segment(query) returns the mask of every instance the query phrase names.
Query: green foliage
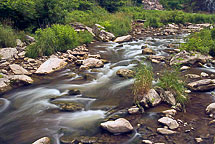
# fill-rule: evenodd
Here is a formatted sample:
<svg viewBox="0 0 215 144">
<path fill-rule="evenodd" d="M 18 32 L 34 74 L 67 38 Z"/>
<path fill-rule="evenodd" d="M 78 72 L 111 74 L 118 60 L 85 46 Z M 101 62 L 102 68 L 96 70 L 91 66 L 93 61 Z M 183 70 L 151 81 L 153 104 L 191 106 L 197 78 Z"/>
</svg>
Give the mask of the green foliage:
<svg viewBox="0 0 215 144">
<path fill-rule="evenodd" d="M 36 43 L 28 47 L 26 55 L 29 57 L 34 57 L 46 55 L 50 55 L 57 51 L 64 52 L 69 49 L 75 48 L 79 43 L 78 42 L 77 34 L 74 30 L 73 28 L 72 28 L 68 25 L 61 25 L 57 24 L 45 29 L 40 29 L 36 31 Z"/>
<path fill-rule="evenodd" d="M 194 33 L 189 36 L 185 39 L 186 43 L 182 44 L 181 45 L 181 49 L 189 51 L 196 51 L 200 52 L 204 54 L 211 54 L 213 57 L 215 53 L 215 38 L 214 40 L 215 34 L 215 29 L 210 30 L 208 29 L 203 29 L 202 31 Z"/>
<path fill-rule="evenodd" d="M 150 66 L 146 66 L 148 65 L 141 64 L 139 68 L 138 68 L 136 73 L 135 78 L 133 89 L 133 93 L 135 97 L 134 98 L 135 102 L 137 102 L 141 100 L 143 98 L 144 94 L 146 94 L 152 87 L 153 76 L 152 67 Z"/>
<path fill-rule="evenodd" d="M 4 75 L 0 74 L 0 78 L 3 78 L 3 76 Z"/>
<path fill-rule="evenodd" d="M 118 8 L 126 4 L 127 0 L 98 0 L 100 5 L 101 6 L 108 10 L 110 12 L 114 12 L 118 10 Z"/>
<path fill-rule="evenodd" d="M 175 69 L 172 71 L 165 71 L 161 77 L 160 77 L 158 82 L 157 85 L 158 86 L 162 88 L 166 91 L 171 91 L 174 95 L 176 99 L 177 102 L 183 105 L 184 105 L 187 100 L 186 93 L 185 94 L 186 87 L 185 89 L 185 84 L 181 78 L 179 74 L 179 70 Z"/>
<path fill-rule="evenodd" d="M 93 35 L 88 32 L 89 31 L 85 31 L 83 32 L 79 32 L 77 37 L 78 39 L 78 41 L 79 45 L 84 44 L 88 44 L 93 41 Z"/>
<path fill-rule="evenodd" d="M 16 45 L 16 40 L 17 36 L 14 30 L 11 28 L 7 26 L 4 26 L 0 25 L 0 46 L 1 48 L 10 47 L 15 47 Z"/>
</svg>

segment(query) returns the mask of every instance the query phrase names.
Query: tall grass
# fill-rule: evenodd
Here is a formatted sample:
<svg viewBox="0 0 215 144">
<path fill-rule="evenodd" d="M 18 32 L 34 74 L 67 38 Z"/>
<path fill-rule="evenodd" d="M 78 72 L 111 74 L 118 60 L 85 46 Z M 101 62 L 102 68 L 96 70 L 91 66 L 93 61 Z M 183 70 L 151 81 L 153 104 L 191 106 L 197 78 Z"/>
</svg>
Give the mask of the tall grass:
<svg viewBox="0 0 215 144">
<path fill-rule="evenodd" d="M 0 48 L 11 47 L 15 47 L 16 45 L 16 40 L 17 36 L 15 32 L 12 28 L 8 26 L 4 26 L 0 25 Z"/>
</svg>

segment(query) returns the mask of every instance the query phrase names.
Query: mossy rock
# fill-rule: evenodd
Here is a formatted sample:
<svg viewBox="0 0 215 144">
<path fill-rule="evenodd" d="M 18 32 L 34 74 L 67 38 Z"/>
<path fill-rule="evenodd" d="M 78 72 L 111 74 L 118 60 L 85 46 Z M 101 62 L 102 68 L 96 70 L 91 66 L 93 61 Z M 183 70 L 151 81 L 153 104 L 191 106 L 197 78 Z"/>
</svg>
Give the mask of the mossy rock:
<svg viewBox="0 0 215 144">
<path fill-rule="evenodd" d="M 76 102 L 66 101 L 60 101 L 54 100 L 56 101 L 51 101 L 51 103 L 56 105 L 59 106 L 60 110 L 63 111 L 68 111 L 73 112 L 82 110 L 84 107 L 84 105 Z"/>
</svg>

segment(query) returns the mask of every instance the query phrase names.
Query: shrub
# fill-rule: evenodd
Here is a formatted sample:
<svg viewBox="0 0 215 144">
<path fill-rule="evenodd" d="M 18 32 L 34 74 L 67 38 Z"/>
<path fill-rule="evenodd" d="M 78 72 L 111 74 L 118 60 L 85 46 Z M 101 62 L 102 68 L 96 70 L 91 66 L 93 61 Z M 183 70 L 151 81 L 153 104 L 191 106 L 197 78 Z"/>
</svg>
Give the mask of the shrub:
<svg viewBox="0 0 215 144">
<path fill-rule="evenodd" d="M 87 31 L 83 31 L 85 32 L 79 32 L 77 38 L 78 36 L 78 41 L 79 45 L 84 44 L 88 44 L 93 41 L 93 35 Z"/>
<path fill-rule="evenodd" d="M 40 29 L 36 31 L 36 43 L 28 47 L 26 55 L 29 57 L 34 57 L 46 55 L 50 55 L 57 51 L 64 52 L 69 49 L 75 48 L 78 44 L 78 41 L 77 34 L 74 30 L 73 28 L 72 28 L 68 25 L 61 25 L 57 24 L 45 29 Z"/>
<path fill-rule="evenodd" d="M 152 67 L 150 66 L 146 66 L 148 65 L 141 64 L 139 68 L 138 68 L 136 73 L 135 78 L 133 89 L 134 99 L 137 104 L 143 97 L 145 93 L 146 94 L 152 87 L 153 76 Z"/>
<path fill-rule="evenodd" d="M 185 89 L 185 84 L 181 78 L 179 74 L 179 70 L 175 69 L 172 71 L 165 71 L 161 77 L 160 77 L 158 82 L 157 85 L 162 88 L 166 91 L 171 91 L 174 95 L 176 99 L 176 102 L 180 103 L 180 104 L 184 105 L 187 100 L 186 93 L 185 94 L 186 87 Z"/>
<path fill-rule="evenodd" d="M 15 47 L 16 45 L 16 38 L 17 36 L 13 29 L 7 26 L 4 26 L 0 25 L 0 46 L 1 48 L 8 47 Z"/>
</svg>

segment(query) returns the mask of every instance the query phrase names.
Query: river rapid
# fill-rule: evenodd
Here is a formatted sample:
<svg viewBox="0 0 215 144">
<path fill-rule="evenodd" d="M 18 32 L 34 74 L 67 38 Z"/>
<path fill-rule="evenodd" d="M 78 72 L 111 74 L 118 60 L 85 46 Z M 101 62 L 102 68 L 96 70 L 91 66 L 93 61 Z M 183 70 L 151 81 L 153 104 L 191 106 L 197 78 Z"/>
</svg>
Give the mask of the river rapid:
<svg viewBox="0 0 215 144">
<path fill-rule="evenodd" d="M 163 104 L 148 110 L 143 114 L 133 116 L 125 114 L 124 110 L 132 106 L 133 102 L 132 87 L 134 79 L 126 79 L 118 77 L 116 73 L 119 69 L 123 68 L 135 70 L 139 63 L 143 61 L 147 55 L 143 55 L 141 47 L 146 45 L 150 48 L 156 51 L 156 55 L 169 56 L 166 52 L 169 44 L 177 44 L 183 42 L 184 35 L 177 36 L 144 37 L 137 40 L 119 44 L 111 42 L 107 43 L 97 43 L 90 45 L 89 49 L 91 54 L 101 54 L 102 58 L 106 59 L 110 62 L 105 64 L 103 68 L 94 69 L 83 72 L 78 71 L 76 67 L 68 66 L 62 70 L 49 75 L 48 78 L 39 80 L 36 84 L 21 87 L 8 92 L 0 96 L 0 144 L 29 144 L 42 137 L 47 136 L 51 138 L 54 144 L 61 144 L 60 139 L 63 136 L 97 136 L 106 139 L 111 139 L 110 143 L 120 144 L 129 143 L 141 143 L 141 139 L 151 139 L 157 142 L 174 143 L 194 143 L 194 138 L 201 136 L 207 138 L 205 142 L 209 144 L 212 140 L 212 136 L 215 132 L 212 128 L 207 125 L 209 120 L 204 112 L 207 105 L 215 101 L 215 97 L 210 93 L 190 93 L 191 100 L 188 104 L 186 113 L 180 113 L 176 116 L 188 125 L 180 129 L 178 136 L 167 137 L 156 134 L 156 129 L 159 125 L 157 121 L 160 115 L 160 111 L 168 109 L 167 105 Z M 100 122 L 110 115 L 110 111 L 114 111 L 119 114 L 126 117 L 136 129 L 133 133 L 120 136 L 115 136 L 101 130 L 99 126 Z M 54 98 L 60 101 L 72 101 L 80 103 L 84 105 L 84 109 L 76 112 L 66 112 L 58 111 L 58 107 L 49 101 Z M 214 69 L 206 67 L 201 69 L 199 68 L 192 69 L 185 73 L 199 73 L 203 71 L 210 73 L 215 73 Z M 160 72 L 165 69 L 165 63 L 159 64 L 152 64 L 154 73 Z M 68 90 L 72 88 L 81 90 L 81 94 L 73 96 L 68 95 Z M 143 127 L 139 128 L 136 126 L 139 122 Z M 186 133 L 184 132 L 191 129 L 192 132 Z"/>
</svg>

